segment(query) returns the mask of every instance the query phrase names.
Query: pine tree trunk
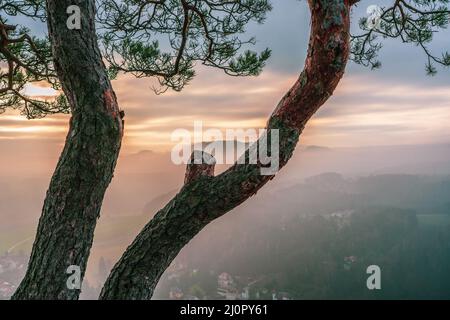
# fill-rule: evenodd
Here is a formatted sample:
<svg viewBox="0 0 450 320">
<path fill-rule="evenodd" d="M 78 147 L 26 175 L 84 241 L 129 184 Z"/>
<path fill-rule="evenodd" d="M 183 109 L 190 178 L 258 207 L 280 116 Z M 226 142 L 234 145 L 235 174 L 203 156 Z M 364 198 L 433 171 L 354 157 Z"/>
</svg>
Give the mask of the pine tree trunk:
<svg viewBox="0 0 450 320">
<path fill-rule="evenodd" d="M 94 25 L 95 9 L 95 0 L 48 0 L 47 5 L 49 33 L 53 51 L 56 70 L 72 109 L 70 126 L 65 145 L 47 192 L 27 272 L 12 299 L 77 299 L 81 290 L 69 290 L 65 284 L 69 276 L 66 272 L 67 268 L 72 265 L 79 266 L 83 277 L 85 271 L 96 224 L 105 192 L 112 178 L 120 148 L 123 131 L 123 124 L 114 93 L 107 75 L 98 46 Z M 67 17 L 67 7 L 74 4 L 81 8 L 82 21 L 80 30 L 69 30 L 66 25 Z"/>
<path fill-rule="evenodd" d="M 261 165 L 252 165 L 248 164 L 237 164 L 219 176 L 213 177 L 213 168 L 200 167 L 196 170 L 189 166 L 184 187 L 145 227 L 126 251 L 111 273 L 102 290 L 100 299 L 150 299 L 161 276 L 182 248 L 208 224 L 236 207 L 253 195 L 273 177 L 260 174 Z M 350 4 L 348 0 L 309 0 L 312 18 L 311 25 L 311 33 L 307 57 L 304 69 L 298 80 L 281 101 L 268 122 L 269 136 L 271 130 L 278 129 L 280 145 L 280 167 L 284 166 L 291 157 L 303 129 L 307 122 L 332 94 L 343 75 L 349 55 Z"/>
</svg>

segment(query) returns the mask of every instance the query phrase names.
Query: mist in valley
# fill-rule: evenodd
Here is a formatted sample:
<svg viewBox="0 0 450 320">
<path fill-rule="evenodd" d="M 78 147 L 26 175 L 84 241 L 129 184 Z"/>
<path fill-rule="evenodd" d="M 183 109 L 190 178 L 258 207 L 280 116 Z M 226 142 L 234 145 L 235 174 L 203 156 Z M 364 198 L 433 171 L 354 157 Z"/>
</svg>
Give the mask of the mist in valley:
<svg viewBox="0 0 450 320">
<path fill-rule="evenodd" d="M 358 148 L 330 148 L 318 146 L 301 146 L 285 169 L 253 198 L 207 227 L 184 249 L 164 275 L 155 294 L 156 299 L 199 299 L 346 298 L 404 298 L 443 297 L 450 294 L 450 279 L 445 272 L 450 266 L 450 145 L 390 146 Z M 106 196 L 91 253 L 82 298 L 94 298 L 113 265 L 140 230 L 177 192 L 184 180 L 184 167 L 173 165 L 169 153 L 142 151 L 120 157 L 114 180 Z M 2 192 L 0 196 L 0 255 L 19 256 L 24 265 L 31 247 L 47 186 L 59 151 L 52 145 L 31 145 L 17 151 L 14 145 L 3 142 L 5 149 L 11 148 L 0 161 Z M 373 292 L 367 290 L 365 268 L 373 263 L 384 269 L 384 290 Z M 23 268 L 11 272 L 0 272 L 0 280 L 18 283 Z M 227 166 L 217 166 L 218 174 Z"/>
</svg>

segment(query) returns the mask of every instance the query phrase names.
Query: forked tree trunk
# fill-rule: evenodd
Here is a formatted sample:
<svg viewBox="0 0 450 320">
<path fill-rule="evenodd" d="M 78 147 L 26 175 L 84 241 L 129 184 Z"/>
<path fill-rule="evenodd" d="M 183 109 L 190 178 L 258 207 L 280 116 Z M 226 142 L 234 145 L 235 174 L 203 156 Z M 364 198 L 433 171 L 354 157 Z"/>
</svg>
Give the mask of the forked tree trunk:
<svg viewBox="0 0 450 320">
<path fill-rule="evenodd" d="M 193 237 L 212 221 L 230 211 L 253 195 L 274 176 L 260 175 L 261 165 L 237 164 L 221 175 L 213 177 L 213 168 L 201 167 L 197 170 L 189 165 L 184 187 L 145 227 L 126 251 L 111 273 L 102 290 L 100 299 L 148 299 L 152 297 L 154 289 L 163 273 L 179 252 Z M 278 128 L 280 143 L 280 166 L 283 167 L 291 157 L 303 129 L 307 122 L 332 94 L 343 75 L 349 54 L 349 18 L 350 4 L 348 0 L 309 0 L 312 18 L 309 47 L 304 69 L 296 83 L 283 98 L 268 121 L 268 131 Z"/>
<path fill-rule="evenodd" d="M 95 0 L 47 0 L 47 7 L 49 32 L 57 72 L 72 109 L 72 116 L 65 146 L 50 184 L 43 208 L 27 272 L 24 278 L 12 299 L 77 299 L 81 290 L 69 290 L 66 285 L 67 278 L 66 269 L 72 265 L 79 266 L 83 277 L 92 243 L 94 231 L 106 189 L 112 178 L 119 152 L 123 130 L 123 124 L 112 87 L 107 75 L 97 43 L 94 23 L 95 11 Z M 66 25 L 67 15 L 67 7 L 74 4 L 81 8 L 82 20 L 81 30 L 69 30 Z"/>
</svg>

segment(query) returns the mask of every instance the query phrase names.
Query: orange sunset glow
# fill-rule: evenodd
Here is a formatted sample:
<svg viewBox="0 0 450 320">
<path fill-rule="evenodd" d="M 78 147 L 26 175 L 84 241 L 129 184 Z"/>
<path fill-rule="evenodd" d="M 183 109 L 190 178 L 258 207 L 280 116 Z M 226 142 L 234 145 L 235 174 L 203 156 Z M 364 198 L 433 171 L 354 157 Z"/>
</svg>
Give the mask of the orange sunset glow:
<svg viewBox="0 0 450 320">
<path fill-rule="evenodd" d="M 206 128 L 230 129 L 264 128 L 267 117 L 290 84 L 294 81 L 296 77 L 267 71 L 257 78 L 245 78 L 231 79 L 220 73 L 202 70 L 196 79 L 181 93 L 173 92 L 157 95 L 152 91 L 149 80 L 122 77 L 114 82 L 120 105 L 126 111 L 126 131 L 123 151 L 129 154 L 140 150 L 169 151 L 174 144 L 171 140 L 171 133 L 178 128 L 193 130 L 194 120 L 202 120 Z M 370 74 L 364 75 L 346 76 L 334 96 L 324 108 L 323 112 L 319 112 L 309 124 L 303 138 L 303 143 L 309 145 L 321 145 L 330 147 L 404 144 L 419 143 L 437 143 L 445 141 L 450 136 L 447 129 L 450 118 L 450 92 L 444 86 L 428 88 L 406 83 L 394 85 L 381 83 Z M 7 111 L 0 119 L 0 139 L 23 139 L 40 140 L 51 139 L 59 144 L 63 143 L 68 124 L 68 116 L 57 115 L 35 120 L 28 120 L 14 111 Z M 363 105 L 354 96 L 367 98 Z M 335 111 L 330 115 L 326 114 L 328 110 Z"/>
</svg>

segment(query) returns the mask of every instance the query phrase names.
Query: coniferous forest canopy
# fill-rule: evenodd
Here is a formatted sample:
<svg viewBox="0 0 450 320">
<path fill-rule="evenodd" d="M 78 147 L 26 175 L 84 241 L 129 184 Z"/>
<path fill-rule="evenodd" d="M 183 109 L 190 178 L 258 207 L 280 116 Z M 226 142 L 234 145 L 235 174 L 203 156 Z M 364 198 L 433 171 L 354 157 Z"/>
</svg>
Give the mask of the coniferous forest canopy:
<svg viewBox="0 0 450 320">
<path fill-rule="evenodd" d="M 402 299 L 448 299 L 450 295 L 450 119 L 450 4 L 448 0 L 292 0 L 280 1 L 258 0 L 0 0 L 0 300 L 154 299 L 189 300 Z M 240 138 L 222 134 L 229 131 L 249 132 L 258 128 L 263 135 Z M 380 276 L 370 283 L 371 269 Z"/>
</svg>

